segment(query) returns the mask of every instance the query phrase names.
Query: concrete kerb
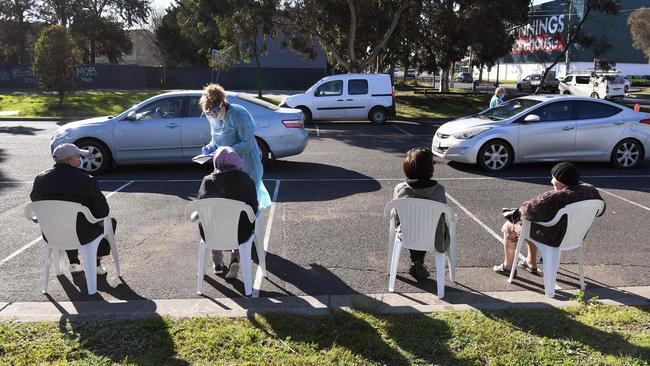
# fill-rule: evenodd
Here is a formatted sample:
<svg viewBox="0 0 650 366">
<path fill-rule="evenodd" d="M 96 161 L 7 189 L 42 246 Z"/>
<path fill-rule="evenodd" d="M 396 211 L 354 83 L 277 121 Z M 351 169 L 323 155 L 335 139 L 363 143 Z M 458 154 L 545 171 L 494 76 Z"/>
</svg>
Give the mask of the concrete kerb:
<svg viewBox="0 0 650 366">
<path fill-rule="evenodd" d="M 267 313 L 287 313 L 314 316 L 327 315 L 337 311 L 346 311 L 352 309 L 386 314 L 427 313 L 446 311 L 492 310 L 514 308 L 524 309 L 561 308 L 579 304 L 571 298 L 576 291 L 566 291 L 564 295 L 551 299 L 540 293 L 524 291 L 473 293 L 465 293 L 449 291 L 444 301 L 429 293 L 398 293 L 279 297 L 275 298 L 212 298 L 149 300 L 99 302 L 30 302 L 0 303 L 0 321 L 15 321 L 24 322 L 69 320 L 74 321 L 97 320 L 119 320 L 163 316 L 175 318 L 184 318 L 198 316 L 244 317 Z M 592 296 L 599 296 L 600 303 L 611 305 L 639 306 L 650 305 L 650 286 L 609 289 L 595 289 L 587 292 Z"/>
</svg>

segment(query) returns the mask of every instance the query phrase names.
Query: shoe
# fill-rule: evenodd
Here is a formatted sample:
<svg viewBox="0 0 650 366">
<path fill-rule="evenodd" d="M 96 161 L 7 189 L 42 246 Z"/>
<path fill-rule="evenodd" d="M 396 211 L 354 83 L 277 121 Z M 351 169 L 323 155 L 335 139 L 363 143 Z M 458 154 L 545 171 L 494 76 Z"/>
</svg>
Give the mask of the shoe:
<svg viewBox="0 0 650 366">
<path fill-rule="evenodd" d="M 506 275 L 508 275 L 509 276 L 511 272 L 511 269 L 506 267 L 505 266 L 503 263 L 499 265 L 493 267 L 493 271 L 499 274 Z M 515 269 L 515 275 L 517 272 L 516 267 Z"/>
<path fill-rule="evenodd" d="M 226 268 L 224 264 L 222 263 L 218 265 L 213 264 L 213 269 L 214 273 L 218 275 L 219 274 L 223 274 L 226 270 Z"/>
<path fill-rule="evenodd" d="M 239 267 L 239 263 L 236 261 L 232 262 L 231 262 L 228 273 L 225 276 L 225 278 L 229 279 L 236 278 L 238 275 Z"/>
<path fill-rule="evenodd" d="M 534 275 L 539 275 L 539 272 L 537 267 L 532 267 L 528 265 L 526 261 L 521 261 L 518 263 L 518 267 L 521 268 Z"/>
<path fill-rule="evenodd" d="M 71 263 L 69 269 L 71 274 L 72 273 L 79 273 L 83 271 L 83 268 L 80 263 Z"/>
<path fill-rule="evenodd" d="M 417 262 L 419 263 L 412 263 L 412 264 L 409 270 L 409 274 L 413 277 L 419 282 L 424 280 L 429 277 L 430 277 L 430 274 L 424 265 L 425 264 Z"/>
<path fill-rule="evenodd" d="M 96 274 L 99 275 L 106 275 L 107 273 L 107 272 L 100 264 L 98 267 L 97 265 L 97 270 Z"/>
</svg>

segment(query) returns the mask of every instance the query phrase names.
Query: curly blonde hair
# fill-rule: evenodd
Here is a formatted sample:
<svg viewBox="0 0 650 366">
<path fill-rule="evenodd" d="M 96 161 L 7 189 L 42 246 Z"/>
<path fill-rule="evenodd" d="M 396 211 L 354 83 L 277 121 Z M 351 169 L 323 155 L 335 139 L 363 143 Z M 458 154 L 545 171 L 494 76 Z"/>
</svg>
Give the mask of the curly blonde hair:
<svg viewBox="0 0 650 366">
<path fill-rule="evenodd" d="M 219 106 L 222 102 L 226 101 L 226 93 L 224 88 L 220 84 L 211 83 L 204 88 L 202 97 L 200 98 L 199 103 L 204 112 L 210 111 L 212 109 Z"/>
</svg>

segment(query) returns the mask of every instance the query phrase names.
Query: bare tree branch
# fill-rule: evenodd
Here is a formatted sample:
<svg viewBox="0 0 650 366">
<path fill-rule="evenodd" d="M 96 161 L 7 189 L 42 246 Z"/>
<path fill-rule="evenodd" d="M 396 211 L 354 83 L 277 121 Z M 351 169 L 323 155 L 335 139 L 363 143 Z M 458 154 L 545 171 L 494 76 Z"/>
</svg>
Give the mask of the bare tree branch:
<svg viewBox="0 0 650 366">
<path fill-rule="evenodd" d="M 359 64 L 359 69 L 363 70 L 376 58 L 379 53 L 383 48 L 394 31 L 399 21 L 399 19 L 406 8 L 412 4 L 413 0 L 406 1 L 399 7 L 392 20 L 390 27 L 384 35 L 382 39 L 372 52 L 363 60 Z"/>
<path fill-rule="evenodd" d="M 348 2 L 350 13 L 350 25 L 348 35 L 348 48 L 350 56 L 350 60 L 352 64 L 356 64 L 356 58 L 354 46 L 355 46 L 355 42 L 357 26 L 357 19 L 355 7 L 354 0 L 348 0 Z"/>
</svg>

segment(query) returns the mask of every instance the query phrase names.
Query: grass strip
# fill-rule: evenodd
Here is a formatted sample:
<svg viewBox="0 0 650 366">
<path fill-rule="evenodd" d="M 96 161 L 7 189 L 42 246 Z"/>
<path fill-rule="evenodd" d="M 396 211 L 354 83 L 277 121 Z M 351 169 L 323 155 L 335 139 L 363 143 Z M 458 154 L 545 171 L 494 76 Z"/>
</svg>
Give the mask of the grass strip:
<svg viewBox="0 0 650 366">
<path fill-rule="evenodd" d="M 176 320 L 164 318 L 122 321 L 15 323 L 0 323 L 0 365 L 253 365 L 482 365 L 648 365 L 650 361 L 650 307 L 617 307 L 588 303 L 565 309 L 446 312 L 430 314 L 382 315 L 358 310 L 319 317 L 292 315 L 267 315 L 246 319 L 203 317 Z"/>
</svg>

